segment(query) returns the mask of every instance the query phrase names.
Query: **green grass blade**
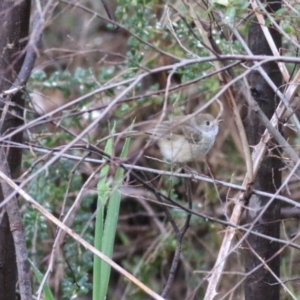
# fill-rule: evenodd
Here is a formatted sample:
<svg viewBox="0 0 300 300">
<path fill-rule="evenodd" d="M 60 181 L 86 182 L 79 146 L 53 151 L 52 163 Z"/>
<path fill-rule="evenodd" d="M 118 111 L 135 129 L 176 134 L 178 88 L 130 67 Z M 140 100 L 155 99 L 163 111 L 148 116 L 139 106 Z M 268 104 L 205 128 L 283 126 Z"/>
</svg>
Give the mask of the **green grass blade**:
<svg viewBox="0 0 300 300">
<path fill-rule="evenodd" d="M 104 209 L 110 193 L 110 187 L 107 181 L 107 178 L 109 170 L 109 165 L 105 165 L 101 170 L 100 174 L 100 178 L 97 187 L 98 196 L 97 205 L 95 227 L 95 232 L 94 245 L 97 250 L 102 251 L 102 243 L 104 223 Z M 93 299 L 100 300 L 100 291 L 102 291 L 104 287 L 103 287 L 101 275 L 102 264 L 105 264 L 100 258 L 95 255 L 94 254 L 93 275 Z M 110 138 L 107 142 L 104 151 L 111 156 L 113 147 L 113 138 Z M 114 127 L 113 127 L 111 135 L 114 133 Z"/>
<path fill-rule="evenodd" d="M 44 299 L 47 300 L 55 300 L 55 299 L 52 293 L 50 288 L 46 282 L 43 287 L 43 291 Z M 43 275 L 37 268 L 34 264 L 30 259 L 28 259 L 30 264 L 34 271 L 35 275 L 37 278 L 39 283 L 41 283 L 43 279 L 44 276 Z"/>
<path fill-rule="evenodd" d="M 117 227 L 119 212 L 121 200 L 121 194 L 119 190 L 122 184 L 123 180 L 124 173 L 124 169 L 119 167 L 117 169 L 115 177 L 113 183 L 112 190 L 108 204 L 104 230 L 102 242 L 102 252 L 111 258 L 113 253 L 113 249 L 114 243 Z M 105 299 L 107 292 L 111 268 L 109 265 L 104 262 L 101 265 L 101 286 L 103 283 L 103 287 L 100 292 L 100 299 Z M 126 157 L 129 149 L 130 139 L 126 139 L 121 155 L 122 159 Z"/>
</svg>

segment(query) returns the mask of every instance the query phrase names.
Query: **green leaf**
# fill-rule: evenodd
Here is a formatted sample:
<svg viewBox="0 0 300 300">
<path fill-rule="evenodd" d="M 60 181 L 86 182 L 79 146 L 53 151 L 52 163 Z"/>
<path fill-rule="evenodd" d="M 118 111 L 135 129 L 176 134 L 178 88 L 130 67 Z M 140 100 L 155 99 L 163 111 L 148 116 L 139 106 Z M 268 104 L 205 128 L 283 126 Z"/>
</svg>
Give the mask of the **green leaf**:
<svg viewBox="0 0 300 300">
<path fill-rule="evenodd" d="M 234 19 L 236 15 L 236 8 L 233 6 L 231 6 L 227 8 L 225 12 L 225 17 L 223 22 L 226 24 L 230 24 L 233 23 Z"/>
<path fill-rule="evenodd" d="M 122 184 L 124 173 L 123 168 L 118 167 L 114 178 L 111 184 L 108 181 L 108 177 L 109 165 L 103 167 L 100 173 L 100 179 L 97 187 L 98 191 L 98 200 L 96 220 L 95 239 L 95 247 L 107 256 L 111 258 L 113 253 L 114 242 L 116 233 L 121 199 L 121 194 L 119 190 Z M 93 299 L 102 300 L 106 298 L 111 270 L 110 266 L 99 258 L 95 256 L 94 259 L 93 287 Z M 128 154 L 130 139 L 126 139 L 121 154 L 121 158 L 125 158 Z M 106 154 L 112 154 L 113 138 L 110 138 L 107 142 L 105 149 Z M 107 207 L 104 221 L 104 212 L 106 205 Z M 115 124 L 112 130 L 112 135 L 115 131 Z"/>
<path fill-rule="evenodd" d="M 47 283 L 44 283 L 43 287 L 44 299 L 47 300 L 55 300 L 55 299 L 52 293 L 50 288 Z M 39 283 L 41 283 L 43 279 L 43 275 L 38 269 L 33 262 L 29 259 L 28 259 L 31 266 L 32 267 L 36 277 L 37 277 Z"/>
<path fill-rule="evenodd" d="M 110 187 L 107 178 L 108 178 L 109 166 L 105 165 L 101 170 L 100 175 L 100 179 L 97 186 L 98 198 L 96 212 L 95 233 L 94 244 L 95 248 L 102 252 L 102 241 L 104 233 L 104 209 L 110 193 Z M 103 293 L 103 288 L 107 291 L 107 287 L 103 287 L 103 282 L 101 276 L 101 270 L 104 263 L 100 258 L 94 255 L 93 278 L 93 299 L 100 299 L 100 292 Z M 107 142 L 104 150 L 108 155 L 112 155 L 113 143 L 113 138 L 111 137 Z M 115 131 L 115 125 L 110 133 L 113 135 Z"/>
<path fill-rule="evenodd" d="M 287 12 L 287 8 L 283 7 L 285 8 L 280 8 L 280 9 L 276 11 L 274 15 L 276 19 L 277 18 L 281 17 Z"/>
</svg>

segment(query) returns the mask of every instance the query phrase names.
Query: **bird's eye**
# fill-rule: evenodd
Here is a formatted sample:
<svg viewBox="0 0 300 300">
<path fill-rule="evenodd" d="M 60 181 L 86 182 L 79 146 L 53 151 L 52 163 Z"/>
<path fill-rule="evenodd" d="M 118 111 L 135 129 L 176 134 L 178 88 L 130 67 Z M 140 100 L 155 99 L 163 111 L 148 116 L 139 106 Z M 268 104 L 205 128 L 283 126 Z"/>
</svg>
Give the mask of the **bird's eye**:
<svg viewBox="0 0 300 300">
<path fill-rule="evenodd" d="M 210 125 L 210 121 L 206 121 L 206 125 L 209 126 Z"/>
</svg>

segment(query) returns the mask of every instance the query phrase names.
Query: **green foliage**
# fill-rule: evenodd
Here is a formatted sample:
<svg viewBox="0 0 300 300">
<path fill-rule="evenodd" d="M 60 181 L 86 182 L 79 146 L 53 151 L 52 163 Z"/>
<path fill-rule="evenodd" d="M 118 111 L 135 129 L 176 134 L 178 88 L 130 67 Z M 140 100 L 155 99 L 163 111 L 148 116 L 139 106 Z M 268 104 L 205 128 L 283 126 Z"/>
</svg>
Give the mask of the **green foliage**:
<svg viewBox="0 0 300 300">
<path fill-rule="evenodd" d="M 67 262 L 67 266 L 65 268 L 65 276 L 61 284 L 63 297 L 61 299 L 65 300 L 70 299 L 76 299 L 77 297 L 85 295 L 92 290 L 92 286 L 89 275 L 92 269 L 92 254 L 68 236 L 63 246 L 64 256 L 64 261 L 58 262 L 56 263 L 63 263 Z M 81 233 L 83 229 L 83 225 L 89 224 L 88 225 L 83 235 L 86 241 L 92 244 L 94 232 L 94 225 L 91 221 L 91 215 L 90 208 L 94 199 L 91 197 L 87 197 L 82 203 L 80 212 L 76 216 L 73 223 L 72 228 L 75 232 Z"/>
<path fill-rule="evenodd" d="M 67 186 L 73 166 L 70 162 L 62 160 L 51 166 L 46 173 L 40 176 L 28 186 L 31 196 L 50 212 L 55 215 L 62 204 L 64 199 Z M 68 262 L 70 268 L 67 269 L 66 276 L 62 283 L 62 287 L 64 296 L 60 299 L 70 299 L 75 294 L 80 295 L 84 295 L 90 290 L 91 285 L 88 281 L 88 271 L 91 270 L 91 254 L 78 246 L 73 247 L 69 247 L 70 243 L 74 245 L 73 239 L 67 238 L 64 248 L 65 250 L 65 258 Z M 43 261 L 45 255 L 45 251 L 52 249 L 47 246 L 47 241 L 52 239 L 56 231 L 51 231 L 48 225 L 48 221 L 35 210 L 28 207 L 23 215 L 27 244 L 31 259 L 42 272 L 45 272 L 45 266 L 37 266 L 37 262 Z M 78 232 L 82 232 L 82 224 L 87 224 L 90 219 L 90 206 L 93 199 L 87 197 L 83 202 L 81 214 L 76 215 L 73 225 L 73 229 Z M 81 181 L 79 173 L 74 173 L 69 188 L 69 193 L 76 192 Z M 86 240 L 92 240 L 88 237 L 92 232 L 92 227 L 91 225 L 85 236 Z M 64 263 L 63 261 L 54 261 L 55 266 Z M 66 210 L 73 203 L 68 200 Z M 37 276 L 39 283 L 40 281 L 39 276 Z M 35 168 L 39 168 L 38 164 Z"/>
<path fill-rule="evenodd" d="M 67 277 L 63 280 L 62 285 L 62 287 L 63 295 L 61 299 L 63 300 L 72 299 L 76 299 L 81 296 L 85 295 L 91 290 L 92 286 L 89 282 L 88 275 L 87 273 L 82 270 L 78 270 L 75 274 L 70 273 L 66 273 L 71 277 Z M 82 264 L 86 263 L 86 261 L 83 261 Z"/>
<path fill-rule="evenodd" d="M 236 18 L 241 18 L 242 15 L 245 14 L 249 4 L 248 2 L 241 0 L 230 0 L 226 1 L 220 0 L 216 0 L 214 3 L 215 7 L 221 10 L 222 11 L 224 11 L 224 15 L 225 17 L 223 21 L 224 24 L 233 24 Z"/>
<path fill-rule="evenodd" d="M 64 71 L 55 71 L 48 77 L 44 71 L 37 71 L 32 74 L 29 83 L 29 89 L 40 88 L 48 88 L 57 89 L 63 92 L 65 97 L 70 97 L 72 90 L 74 87 L 79 94 L 83 95 L 100 86 L 97 82 L 104 83 L 111 78 L 114 72 L 115 68 L 114 66 L 108 68 L 102 69 L 104 70 L 98 74 L 98 79 L 91 68 L 86 69 L 79 67 L 76 68 L 74 72 Z"/>
</svg>

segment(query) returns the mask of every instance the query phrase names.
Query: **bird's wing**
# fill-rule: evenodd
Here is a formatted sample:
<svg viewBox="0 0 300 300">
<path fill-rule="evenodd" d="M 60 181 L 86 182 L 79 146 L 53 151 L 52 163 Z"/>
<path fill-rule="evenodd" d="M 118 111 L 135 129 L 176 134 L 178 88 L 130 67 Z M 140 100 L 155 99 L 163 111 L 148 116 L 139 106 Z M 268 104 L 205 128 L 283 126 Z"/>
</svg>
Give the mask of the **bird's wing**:
<svg viewBox="0 0 300 300">
<path fill-rule="evenodd" d="M 194 128 L 188 123 L 184 123 L 184 126 L 179 126 L 173 131 L 175 134 L 179 134 L 184 136 L 187 141 L 194 144 L 198 144 L 202 141 L 203 137 L 203 135 L 198 129 L 195 133 L 195 128 Z"/>
<path fill-rule="evenodd" d="M 188 123 L 184 122 L 180 124 L 176 125 L 177 123 L 175 118 L 171 121 L 164 121 L 158 124 L 153 128 L 148 130 L 147 131 L 148 134 L 152 135 L 153 138 L 164 138 L 172 140 L 176 139 L 176 138 L 184 136 L 187 141 L 194 144 L 198 144 L 203 138 L 201 132 L 197 132 L 197 135 L 191 126 Z"/>
<path fill-rule="evenodd" d="M 154 137 L 160 138 L 163 137 L 168 137 L 171 133 L 172 123 L 169 121 L 163 121 L 163 122 L 156 124 L 151 129 L 147 130 L 147 134 L 148 133 Z"/>
</svg>

